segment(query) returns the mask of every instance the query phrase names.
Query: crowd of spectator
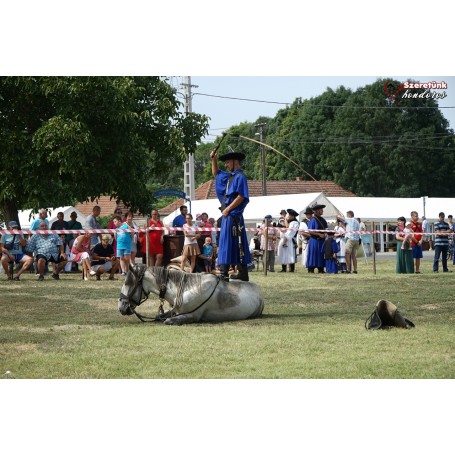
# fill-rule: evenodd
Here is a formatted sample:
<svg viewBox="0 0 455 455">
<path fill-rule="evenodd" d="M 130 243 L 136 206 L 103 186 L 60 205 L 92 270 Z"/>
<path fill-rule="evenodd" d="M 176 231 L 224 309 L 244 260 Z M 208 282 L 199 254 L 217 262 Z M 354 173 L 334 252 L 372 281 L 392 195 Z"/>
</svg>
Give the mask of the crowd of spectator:
<svg viewBox="0 0 455 455">
<path fill-rule="evenodd" d="M 161 229 L 148 231 L 148 241 L 144 232 L 118 232 L 113 235 L 92 233 L 59 235 L 50 233 L 34 234 L 28 240 L 25 235 L 5 233 L 0 240 L 2 266 L 8 280 L 20 281 L 21 274 L 30 269 L 35 271 L 38 281 L 43 281 L 48 271 L 49 263 L 53 264 L 52 279 L 59 280 L 61 271 L 81 271 L 83 281 L 100 280 L 106 273 L 108 280 L 115 280 L 115 273 L 126 275 L 130 264 L 135 262 L 137 252 L 146 258 L 148 245 L 148 266 L 163 266 L 165 229 L 157 209 L 152 209 L 147 226 Z M 268 272 L 275 273 L 275 263 L 281 264 L 280 272 L 294 272 L 298 261 L 310 273 L 332 273 L 357 274 L 357 255 L 365 226 L 350 210 L 345 215 L 337 214 L 335 227 L 329 227 L 323 215 L 325 206 L 317 203 L 306 208 L 300 221 L 298 212 L 293 209 L 281 210 L 276 222 L 271 215 L 266 215 L 250 243 L 249 250 L 254 258 L 267 258 L 264 266 Z M 423 242 L 428 242 L 429 249 L 434 251 L 433 272 L 438 273 L 440 261 L 444 272 L 452 272 L 448 267 L 448 258 L 453 256 L 454 223 L 451 214 L 445 222 L 445 214 L 440 212 L 432 235 L 428 221 L 424 216 L 420 223 L 417 211 L 412 211 L 408 220 L 404 217 L 398 217 L 395 233 L 396 245 L 396 273 L 421 273 L 421 260 L 423 256 Z M 193 217 L 184 204 L 172 223 L 172 234 L 185 236 L 181 253 L 181 269 L 193 272 L 218 272 L 217 255 L 219 233 L 211 229 L 218 226 L 216 220 L 204 212 Z M 83 229 L 76 212 L 71 212 L 69 221 L 65 221 L 63 212 L 57 213 L 57 219 L 49 228 L 48 211 L 42 208 L 31 225 L 31 230 L 54 230 Z M 137 224 L 133 220 L 133 212 L 129 211 L 122 217 L 122 210 L 118 207 L 109 222 L 108 229 L 138 229 Z M 100 206 L 94 206 L 86 221 L 85 229 L 101 229 L 99 218 L 101 211 Z M 7 223 L 8 230 L 18 229 L 18 224 L 14 220 Z M 195 228 L 209 228 L 205 233 Z"/>
</svg>

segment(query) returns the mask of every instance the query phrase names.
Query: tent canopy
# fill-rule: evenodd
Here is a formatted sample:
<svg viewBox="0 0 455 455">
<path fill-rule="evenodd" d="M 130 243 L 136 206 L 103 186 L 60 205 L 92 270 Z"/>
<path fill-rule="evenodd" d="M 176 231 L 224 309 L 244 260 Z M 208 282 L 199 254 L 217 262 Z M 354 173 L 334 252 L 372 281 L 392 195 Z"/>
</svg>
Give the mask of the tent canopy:
<svg viewBox="0 0 455 455">
<path fill-rule="evenodd" d="M 60 207 L 48 209 L 49 228 L 53 222 L 57 220 L 57 212 L 63 212 L 65 221 L 69 221 L 71 212 L 75 211 L 78 214 L 77 219 L 82 225 L 84 228 L 86 220 L 86 216 L 82 214 L 79 210 L 72 206 L 63 206 L 65 207 Z M 19 218 L 20 224 L 22 229 L 29 229 L 34 219 L 38 218 L 38 214 L 31 215 L 32 210 L 25 210 L 23 211 L 19 211 Z"/>
<path fill-rule="evenodd" d="M 299 220 L 303 217 L 303 213 L 306 207 L 316 202 L 326 205 L 324 212 L 324 218 L 334 218 L 339 211 L 328 198 L 321 193 L 305 193 L 301 194 L 293 194 L 255 197 L 251 197 L 249 203 L 245 209 L 244 214 L 245 223 L 249 228 L 263 222 L 264 217 L 269 214 L 277 221 L 281 210 L 291 208 L 300 214 Z M 209 217 L 219 218 L 220 214 L 219 208 L 220 204 L 219 199 L 208 199 L 206 200 L 197 200 L 191 202 L 191 210 L 193 217 L 204 212 L 208 213 Z M 180 210 L 178 209 L 163 219 L 165 226 L 171 226 L 175 217 L 180 214 Z M 187 205 L 190 210 L 189 204 Z"/>
<path fill-rule="evenodd" d="M 370 197 L 329 197 L 330 201 L 345 215 L 348 210 L 353 210 L 355 218 L 360 218 L 365 222 L 375 222 L 396 223 L 397 218 L 402 216 L 409 220 L 412 211 L 417 211 L 420 218 L 425 214 L 426 218 L 431 222 L 436 221 L 440 212 L 444 212 L 446 217 L 453 212 L 455 213 L 455 198 L 430 198 L 426 197 L 414 198 L 392 198 Z"/>
</svg>

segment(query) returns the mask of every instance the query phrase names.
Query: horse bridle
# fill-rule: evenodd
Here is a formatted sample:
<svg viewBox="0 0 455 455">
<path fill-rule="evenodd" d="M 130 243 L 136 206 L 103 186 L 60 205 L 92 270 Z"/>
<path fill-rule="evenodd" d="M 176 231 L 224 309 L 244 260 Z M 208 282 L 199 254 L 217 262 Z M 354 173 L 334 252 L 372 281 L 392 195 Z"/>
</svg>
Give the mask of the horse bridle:
<svg viewBox="0 0 455 455">
<path fill-rule="evenodd" d="M 141 298 L 143 294 L 146 297 L 137 302 L 132 299 L 132 298 L 140 284 L 142 286 L 142 281 L 146 270 L 146 266 L 140 269 L 138 277 L 134 272 L 136 280 L 135 286 L 131 290 L 130 289 L 127 296 L 120 292 L 120 297 L 127 300 L 129 309 L 143 322 L 149 322 L 160 321 L 164 320 L 160 316 L 156 317 L 150 317 L 139 314 L 131 305 L 131 301 L 137 306 L 141 304 L 149 298 L 149 294 L 144 291 L 142 287 Z M 169 276 L 169 271 L 166 267 L 164 270 L 164 282 L 160 283 L 159 288 L 159 294 L 160 304 L 159 311 L 160 315 L 164 313 L 163 304 L 164 306 L 164 298 L 166 293 Z M 217 287 L 221 280 L 218 275 L 217 281 L 211 293 L 202 303 L 192 310 L 186 313 L 181 314 L 190 314 L 201 308 L 204 304 L 208 302 L 213 295 Z"/>
<path fill-rule="evenodd" d="M 146 293 L 143 288 L 142 283 L 146 269 L 146 267 L 134 267 L 139 270 L 138 276 L 133 271 L 136 281 L 134 287 L 130 288 L 127 295 L 120 293 L 120 297 L 128 302 L 128 307 L 132 313 L 133 313 L 143 322 L 156 321 L 161 320 L 160 318 L 144 316 L 137 312 L 134 308 L 140 305 L 148 299 L 150 293 Z M 164 298 L 166 293 L 167 287 L 167 283 L 169 274 L 167 269 L 165 269 L 165 278 L 164 283 L 161 283 L 159 287 L 159 296 L 160 302 L 159 313 L 162 314 L 164 313 L 163 304 L 164 306 Z M 141 297 L 139 301 L 134 301 L 133 296 L 136 292 L 139 286 L 141 286 Z M 132 308 L 132 302 L 136 306 Z"/>
<path fill-rule="evenodd" d="M 131 288 L 129 290 L 127 295 L 120 293 L 120 298 L 128 301 L 129 306 L 132 311 L 131 302 L 138 306 L 148 299 L 149 293 L 145 292 L 142 286 L 142 280 L 145 274 L 146 268 L 139 268 L 138 276 L 134 271 L 133 273 L 135 280 L 135 285 Z M 141 296 L 138 302 L 133 299 L 133 296 L 136 292 L 139 286 L 141 286 Z M 143 299 L 142 296 L 146 296 Z"/>
</svg>

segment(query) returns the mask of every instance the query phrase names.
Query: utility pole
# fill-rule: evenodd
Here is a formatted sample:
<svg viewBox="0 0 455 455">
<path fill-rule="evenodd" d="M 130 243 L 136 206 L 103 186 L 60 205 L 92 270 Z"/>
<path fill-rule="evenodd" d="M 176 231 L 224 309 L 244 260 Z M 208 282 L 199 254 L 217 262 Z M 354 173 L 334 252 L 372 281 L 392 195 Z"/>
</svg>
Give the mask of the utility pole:
<svg viewBox="0 0 455 455">
<path fill-rule="evenodd" d="M 195 199 L 194 168 L 194 154 L 188 154 L 187 159 L 184 164 L 184 191 L 186 194 L 188 199 L 191 201 Z M 195 85 L 191 85 L 191 76 L 186 76 L 183 83 L 181 84 L 184 89 L 184 95 L 185 114 L 187 115 L 192 112 L 192 101 L 191 88 L 195 88 L 199 87 Z"/>
<path fill-rule="evenodd" d="M 261 158 L 262 180 L 262 194 L 263 196 L 267 196 L 266 176 L 266 152 L 264 146 L 260 143 Z M 259 129 L 259 133 L 255 133 L 260 136 L 260 142 L 263 143 L 264 141 L 264 128 L 266 125 L 266 123 L 262 123 L 260 124 L 256 124 L 255 127 Z"/>
</svg>

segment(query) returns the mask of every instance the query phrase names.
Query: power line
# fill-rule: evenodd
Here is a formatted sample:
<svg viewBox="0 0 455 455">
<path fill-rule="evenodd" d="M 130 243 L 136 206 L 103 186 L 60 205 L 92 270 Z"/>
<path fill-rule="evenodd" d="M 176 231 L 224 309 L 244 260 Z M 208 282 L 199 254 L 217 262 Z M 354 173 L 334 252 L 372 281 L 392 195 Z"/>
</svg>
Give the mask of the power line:
<svg viewBox="0 0 455 455">
<path fill-rule="evenodd" d="M 313 104 L 308 103 L 303 106 L 306 107 L 313 107 L 336 108 L 341 108 L 364 109 L 448 109 L 455 108 L 455 106 L 433 106 L 435 107 L 427 106 L 363 106 L 341 105 L 335 105 Z M 252 102 L 271 104 L 275 104 L 288 106 L 293 103 L 287 102 L 282 102 L 262 100 L 234 97 L 225 96 L 202 93 L 198 92 L 194 92 L 192 96 L 197 95 L 211 97 L 234 100 Z"/>
</svg>

